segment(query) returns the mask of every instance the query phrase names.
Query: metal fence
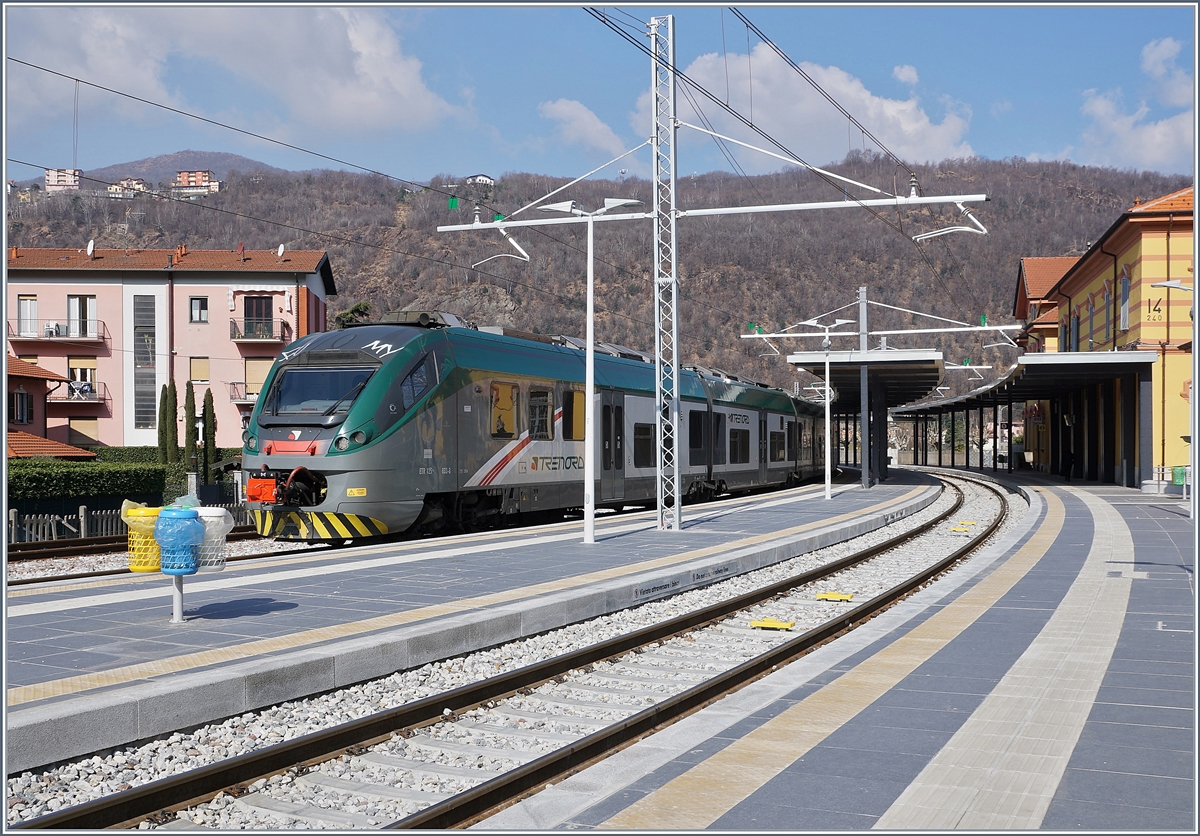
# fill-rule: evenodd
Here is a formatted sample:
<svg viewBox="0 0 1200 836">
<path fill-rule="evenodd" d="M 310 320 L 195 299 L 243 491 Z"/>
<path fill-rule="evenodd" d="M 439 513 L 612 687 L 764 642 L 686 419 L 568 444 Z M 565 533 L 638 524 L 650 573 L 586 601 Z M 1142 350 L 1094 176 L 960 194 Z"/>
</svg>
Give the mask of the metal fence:
<svg viewBox="0 0 1200 836">
<path fill-rule="evenodd" d="M 15 509 L 10 509 L 7 522 L 7 543 L 36 542 L 102 536 L 122 536 L 127 534 L 127 527 L 121 519 L 119 510 L 107 510 L 93 511 L 81 505 L 77 514 L 60 515 L 56 514 L 21 514 Z M 248 510 L 241 504 L 222 504 L 215 506 L 229 510 L 236 526 L 248 525 L 252 523 Z"/>
</svg>

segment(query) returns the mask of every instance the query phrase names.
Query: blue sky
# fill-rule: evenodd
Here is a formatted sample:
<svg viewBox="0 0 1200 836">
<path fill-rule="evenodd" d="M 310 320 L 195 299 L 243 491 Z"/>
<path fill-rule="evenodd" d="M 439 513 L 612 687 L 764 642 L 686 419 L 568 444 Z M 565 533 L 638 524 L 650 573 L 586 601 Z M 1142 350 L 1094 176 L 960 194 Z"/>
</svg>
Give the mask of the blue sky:
<svg viewBox="0 0 1200 836">
<path fill-rule="evenodd" d="M 521 171 L 577 177 L 644 141 L 649 134 L 649 59 L 578 6 L 245 5 L 93 6 L 5 5 L 5 55 L 413 181 L 436 176 Z M 1050 159 L 1168 173 L 1191 173 L 1194 165 L 1196 10 L 1192 4 L 1118 6 L 738 6 L 753 23 L 886 145 L 909 164 L 965 157 Z M 644 5 L 601 8 L 638 37 L 652 15 L 675 15 L 677 65 L 806 161 L 820 166 L 863 146 L 863 136 L 723 6 Z M 187 149 L 233 152 L 293 171 L 331 166 L 325 161 L 87 87 L 80 88 L 78 166 L 89 169 Z M 5 156 L 55 168 L 72 165 L 74 82 L 5 61 Z M 711 140 L 685 130 L 680 138 L 679 169 L 682 175 L 729 168 Z M 703 102 L 702 112 L 722 132 L 749 139 L 715 103 Z M 751 173 L 778 170 L 781 162 L 744 150 L 737 159 Z M 648 174 L 650 153 L 645 149 L 606 173 Z M 8 163 L 7 177 L 24 181 L 39 172 Z M 680 117 L 697 120 L 683 102 Z"/>
</svg>

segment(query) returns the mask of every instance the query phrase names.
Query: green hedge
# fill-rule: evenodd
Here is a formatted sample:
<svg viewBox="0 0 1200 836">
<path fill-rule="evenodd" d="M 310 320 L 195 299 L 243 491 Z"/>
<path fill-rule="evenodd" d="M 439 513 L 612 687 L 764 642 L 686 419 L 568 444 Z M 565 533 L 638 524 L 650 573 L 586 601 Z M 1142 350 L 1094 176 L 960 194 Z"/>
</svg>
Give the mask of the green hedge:
<svg viewBox="0 0 1200 836">
<path fill-rule="evenodd" d="M 167 467 L 155 464 L 126 464 L 99 462 L 71 462 L 53 459 L 33 459 L 29 460 L 8 460 L 8 497 L 13 500 L 20 500 L 71 497 L 122 496 L 165 493 Z"/>
<path fill-rule="evenodd" d="M 107 446 L 83 447 L 97 455 L 96 461 L 116 463 L 135 463 L 158 464 L 158 448 L 146 446 L 130 447 Z M 225 460 L 241 453 L 241 447 L 236 448 L 219 448 L 219 460 Z M 183 462 L 182 448 L 178 459 Z"/>
</svg>

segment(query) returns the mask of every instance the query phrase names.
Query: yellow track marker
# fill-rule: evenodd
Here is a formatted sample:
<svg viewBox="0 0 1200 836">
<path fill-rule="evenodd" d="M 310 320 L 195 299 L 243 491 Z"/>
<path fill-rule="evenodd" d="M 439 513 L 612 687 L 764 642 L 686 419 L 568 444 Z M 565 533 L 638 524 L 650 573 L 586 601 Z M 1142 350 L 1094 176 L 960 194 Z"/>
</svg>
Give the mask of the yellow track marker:
<svg viewBox="0 0 1200 836">
<path fill-rule="evenodd" d="M 751 622 L 751 626 L 756 628 L 778 630 L 789 630 L 795 625 L 795 621 L 783 621 L 773 618 L 769 617 L 757 620 Z"/>
<path fill-rule="evenodd" d="M 844 601 L 850 601 L 853 597 L 853 593 L 825 592 L 821 592 L 815 596 L 817 600 Z"/>
</svg>

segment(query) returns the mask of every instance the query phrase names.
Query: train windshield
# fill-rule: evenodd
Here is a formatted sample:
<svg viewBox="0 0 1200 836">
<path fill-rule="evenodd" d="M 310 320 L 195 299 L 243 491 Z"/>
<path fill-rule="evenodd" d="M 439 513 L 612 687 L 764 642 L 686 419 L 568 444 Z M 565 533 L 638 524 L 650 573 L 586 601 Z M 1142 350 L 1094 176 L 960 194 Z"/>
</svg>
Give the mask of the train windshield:
<svg viewBox="0 0 1200 836">
<path fill-rule="evenodd" d="M 328 426 L 341 422 L 352 404 L 374 372 L 375 367 L 293 367 L 283 369 L 273 384 L 261 411 L 260 418 L 276 416 L 288 423 L 317 423 Z"/>
</svg>

